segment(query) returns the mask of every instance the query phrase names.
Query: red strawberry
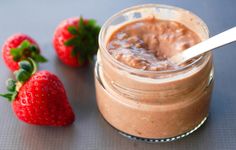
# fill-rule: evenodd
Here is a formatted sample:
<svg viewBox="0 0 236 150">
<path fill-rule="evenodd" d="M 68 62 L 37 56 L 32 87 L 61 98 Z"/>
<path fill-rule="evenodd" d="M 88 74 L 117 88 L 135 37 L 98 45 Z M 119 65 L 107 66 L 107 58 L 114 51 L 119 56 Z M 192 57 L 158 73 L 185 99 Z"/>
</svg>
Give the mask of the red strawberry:
<svg viewBox="0 0 236 150">
<path fill-rule="evenodd" d="M 18 62 L 22 60 L 28 59 L 29 57 L 33 59 L 34 61 L 39 62 L 46 62 L 46 59 L 41 55 L 40 54 L 40 50 L 38 45 L 30 36 L 20 33 L 13 35 L 7 39 L 2 48 L 2 53 L 5 63 L 9 68 L 12 71 L 18 70 L 19 69 Z"/>
<path fill-rule="evenodd" d="M 42 71 L 34 73 L 36 71 L 30 62 L 26 61 L 19 62 L 20 70 L 16 71 L 15 73 L 17 81 L 11 80 L 13 79 L 8 80 L 8 84 L 7 88 L 10 93 L 0 95 L 7 98 L 11 101 L 12 99 L 12 107 L 17 117 L 21 120 L 25 122 L 30 124 L 50 126 L 65 126 L 70 124 L 74 122 L 75 117 L 71 107 L 68 102 L 66 94 L 63 85 L 57 76 L 47 71 Z"/>
<path fill-rule="evenodd" d="M 82 17 L 80 18 L 70 18 L 65 20 L 56 28 L 53 40 L 53 44 L 56 52 L 60 60 L 64 63 L 70 66 L 77 67 L 85 65 L 88 62 L 92 60 L 93 56 L 97 52 L 98 48 L 98 36 L 100 29 L 101 28 L 97 25 L 95 20 L 89 20 L 83 19 Z"/>
</svg>

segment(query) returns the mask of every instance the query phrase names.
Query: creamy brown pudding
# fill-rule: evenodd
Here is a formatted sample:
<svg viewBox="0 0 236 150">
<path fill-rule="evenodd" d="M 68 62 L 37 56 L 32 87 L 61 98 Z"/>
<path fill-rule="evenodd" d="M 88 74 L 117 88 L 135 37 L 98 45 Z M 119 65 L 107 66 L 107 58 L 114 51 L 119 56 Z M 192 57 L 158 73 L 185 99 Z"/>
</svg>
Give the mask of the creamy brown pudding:
<svg viewBox="0 0 236 150">
<path fill-rule="evenodd" d="M 200 42 L 200 38 L 192 31 L 182 24 L 175 21 L 161 20 L 152 17 L 130 23 L 123 26 L 113 33 L 108 42 L 107 47 L 109 53 L 119 61 L 131 67 L 139 69 L 156 71 L 163 70 L 173 70 L 178 69 L 178 66 L 169 62 L 167 58 L 171 57 L 175 54 L 184 50 Z"/>
<path fill-rule="evenodd" d="M 107 122 L 120 131 L 129 135 L 141 138 L 154 142 L 172 141 L 188 135 L 197 129 L 207 119 L 213 85 L 213 69 L 212 56 L 211 52 L 204 54 L 196 60 L 192 60 L 180 66 L 169 63 L 168 58 L 181 51 L 195 44 L 208 38 L 208 31 L 206 26 L 202 20 L 188 11 L 175 7 L 153 4 L 155 5 L 142 5 L 127 9 L 115 15 L 104 24 L 101 30 L 99 40 L 99 48 L 95 70 L 95 81 L 97 102 L 99 110 Z"/>
</svg>

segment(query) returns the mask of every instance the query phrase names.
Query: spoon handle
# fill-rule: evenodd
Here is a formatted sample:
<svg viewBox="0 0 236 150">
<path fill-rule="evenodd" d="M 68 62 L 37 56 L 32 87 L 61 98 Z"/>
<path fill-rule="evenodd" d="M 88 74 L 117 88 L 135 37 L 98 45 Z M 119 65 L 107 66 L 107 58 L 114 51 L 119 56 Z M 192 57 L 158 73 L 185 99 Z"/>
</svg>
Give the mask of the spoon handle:
<svg viewBox="0 0 236 150">
<path fill-rule="evenodd" d="M 236 41 L 236 27 L 234 27 L 232 28 L 227 30 L 208 39 L 187 49 L 180 53 L 170 58 L 170 61 L 177 64 L 180 64 L 192 58 L 209 51 L 213 49 L 230 43 Z"/>
</svg>

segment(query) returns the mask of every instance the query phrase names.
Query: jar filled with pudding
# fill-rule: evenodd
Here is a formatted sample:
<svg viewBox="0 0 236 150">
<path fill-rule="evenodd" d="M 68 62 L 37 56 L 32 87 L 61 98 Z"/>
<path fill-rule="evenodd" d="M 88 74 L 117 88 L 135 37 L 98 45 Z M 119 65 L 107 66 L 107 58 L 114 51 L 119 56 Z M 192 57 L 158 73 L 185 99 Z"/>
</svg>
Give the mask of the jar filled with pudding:
<svg viewBox="0 0 236 150">
<path fill-rule="evenodd" d="M 151 142 L 159 142 L 172 141 L 181 138 L 190 134 L 200 127 L 207 119 L 213 85 L 213 70 L 212 53 L 210 52 L 204 54 L 180 65 L 173 64 L 168 58 L 202 41 L 207 39 L 209 35 L 207 27 L 201 19 L 189 11 L 179 8 L 171 6 L 155 4 L 147 4 L 129 8 L 121 11 L 107 20 L 100 31 L 99 40 L 99 48 L 95 70 L 95 78 L 96 94 L 98 107 L 102 115 L 107 122 L 121 133 L 129 138 L 140 139 Z"/>
</svg>

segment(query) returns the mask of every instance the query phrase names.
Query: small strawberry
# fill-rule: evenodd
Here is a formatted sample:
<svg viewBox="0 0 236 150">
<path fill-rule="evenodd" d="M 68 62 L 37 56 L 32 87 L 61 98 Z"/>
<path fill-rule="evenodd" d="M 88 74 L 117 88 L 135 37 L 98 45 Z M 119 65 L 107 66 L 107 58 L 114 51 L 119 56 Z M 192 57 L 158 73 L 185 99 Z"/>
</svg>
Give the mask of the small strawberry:
<svg viewBox="0 0 236 150">
<path fill-rule="evenodd" d="M 82 66 L 86 64 L 93 59 L 93 55 L 97 53 L 98 47 L 98 36 L 100 29 L 101 28 L 97 25 L 95 20 L 91 19 L 92 20 L 86 20 L 81 17 L 79 18 L 70 18 L 65 20 L 56 28 L 53 40 L 53 44 L 56 52 L 60 60 L 64 63 L 70 66 L 77 67 Z"/>
<path fill-rule="evenodd" d="M 2 52 L 3 58 L 5 62 L 5 63 L 9 68 L 11 71 L 15 71 L 19 69 L 18 62 L 22 60 L 26 60 L 26 59 L 30 58 L 37 62 L 46 62 L 47 60 L 41 55 L 40 54 L 40 50 L 38 45 L 30 36 L 20 33 L 16 34 L 15 34 L 8 38 L 4 44 L 3 43 Z"/>
<path fill-rule="evenodd" d="M 20 70 L 14 72 L 16 77 L 17 81 L 10 79 L 7 82 L 7 88 L 9 92 L 6 94 L 0 94 L 0 96 L 7 98 L 10 101 L 12 101 L 12 106 L 13 110 L 18 118 L 23 121 L 30 124 L 50 126 L 65 126 L 70 124 L 74 122 L 75 117 L 71 107 L 68 102 L 66 94 L 63 85 L 57 76 L 47 71 L 36 72 L 36 65 L 30 58 L 29 61 L 24 60 L 19 63 Z"/>
</svg>

